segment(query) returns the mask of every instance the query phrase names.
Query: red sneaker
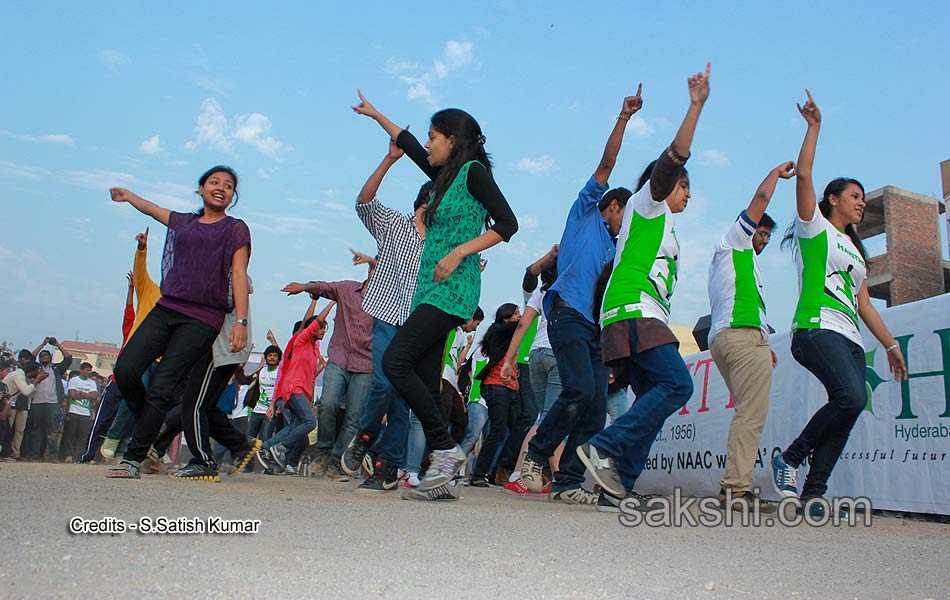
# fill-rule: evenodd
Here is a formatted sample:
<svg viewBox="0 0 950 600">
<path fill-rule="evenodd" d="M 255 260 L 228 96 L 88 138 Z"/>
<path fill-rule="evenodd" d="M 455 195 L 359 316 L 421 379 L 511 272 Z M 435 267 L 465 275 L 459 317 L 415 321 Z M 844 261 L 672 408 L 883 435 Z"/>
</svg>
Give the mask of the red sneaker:
<svg viewBox="0 0 950 600">
<path fill-rule="evenodd" d="M 541 495 L 545 496 L 549 495 L 551 490 L 551 481 L 548 481 L 548 482 L 542 489 Z"/>
<path fill-rule="evenodd" d="M 524 485 L 520 479 L 507 483 L 503 488 L 503 492 L 510 495 L 531 499 L 542 499 L 546 498 L 547 493 L 536 493 L 532 492 Z"/>
</svg>

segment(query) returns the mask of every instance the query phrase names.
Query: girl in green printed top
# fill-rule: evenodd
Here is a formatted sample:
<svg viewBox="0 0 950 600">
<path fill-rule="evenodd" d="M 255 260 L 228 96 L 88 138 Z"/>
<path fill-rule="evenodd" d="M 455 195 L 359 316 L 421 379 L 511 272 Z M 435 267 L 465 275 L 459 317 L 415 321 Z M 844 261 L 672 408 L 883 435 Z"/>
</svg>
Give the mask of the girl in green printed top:
<svg viewBox="0 0 950 600">
<path fill-rule="evenodd" d="M 491 176 L 491 163 L 484 147 L 485 138 L 476 120 L 460 109 L 445 109 L 432 116 L 425 148 L 408 132 L 384 116 L 359 92 L 361 102 L 352 110 L 375 120 L 433 182 L 433 189 L 424 214 L 427 231 L 411 313 L 392 341 L 382 360 L 383 371 L 420 421 L 432 450 L 429 469 L 417 489 L 406 497 L 425 500 L 450 500 L 458 497 L 457 487 L 449 485 L 464 463 L 466 456 L 450 436 L 448 422 L 441 408 L 440 387 L 443 352 L 448 333 L 474 316 L 480 296 L 481 271 L 479 253 L 511 237 L 517 230 L 517 220 Z"/>
<path fill-rule="evenodd" d="M 822 498 L 827 489 L 827 482 L 857 420 L 867 403 L 865 355 L 858 327 L 858 316 L 885 348 L 890 369 L 898 380 L 906 380 L 907 368 L 899 346 L 870 302 L 866 281 L 866 253 L 855 226 L 862 221 L 865 207 L 864 187 L 854 179 L 836 178 L 826 186 L 821 202 L 817 202 L 812 177 L 812 170 L 822 116 L 808 89 L 808 101 L 799 110 L 808 125 L 798 160 L 796 188 L 797 218 L 782 242 L 783 247 L 793 246 L 799 275 L 800 295 L 792 326 L 792 353 L 794 358 L 820 380 L 828 394 L 828 402 L 815 413 L 792 444 L 772 460 L 773 482 L 778 493 L 789 498 L 797 494 L 797 468 L 810 455 L 810 468 L 801 492 L 801 503 L 812 516 L 822 516 L 826 508 Z"/>
<path fill-rule="evenodd" d="M 602 510 L 617 510 L 623 498 L 632 498 L 635 506 L 646 506 L 646 501 L 632 490 L 645 465 L 652 444 L 667 418 L 688 402 L 693 390 L 692 378 L 677 349 L 678 343 L 668 326 L 670 303 L 678 273 L 679 247 L 672 216 L 685 210 L 690 196 L 688 175 L 684 167 L 700 114 L 709 94 L 709 63 L 704 73 L 698 73 L 688 79 L 690 106 L 672 143 L 642 174 L 636 191 L 627 202 L 611 273 L 603 297 L 601 315 L 603 359 L 608 366 L 625 371 L 638 400 L 609 426 L 575 450 L 602 489 L 598 502 Z"/>
</svg>

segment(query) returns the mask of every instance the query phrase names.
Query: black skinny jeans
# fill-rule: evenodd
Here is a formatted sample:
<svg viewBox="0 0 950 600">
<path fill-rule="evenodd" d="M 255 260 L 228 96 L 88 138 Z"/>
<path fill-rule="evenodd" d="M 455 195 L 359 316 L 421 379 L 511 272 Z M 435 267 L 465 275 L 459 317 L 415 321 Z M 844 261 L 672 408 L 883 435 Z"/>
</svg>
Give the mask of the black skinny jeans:
<svg viewBox="0 0 950 600">
<path fill-rule="evenodd" d="M 507 442 L 503 453 L 498 462 L 499 466 L 513 466 L 512 455 L 516 459 L 526 434 L 525 421 L 522 415 L 522 406 L 518 392 L 501 385 L 490 384 L 481 386 L 481 393 L 487 404 L 490 426 L 488 435 L 483 441 L 473 472 L 473 478 L 487 477 L 498 449 L 508 432 Z"/>
<path fill-rule="evenodd" d="M 456 445 L 449 431 L 449 422 L 442 408 L 440 387 L 444 348 L 448 334 L 454 328 L 462 324 L 464 320 L 427 304 L 422 304 L 415 309 L 393 338 L 382 359 L 383 371 L 397 392 L 404 400 L 420 421 L 430 447 L 434 450 L 448 450 Z"/>
<path fill-rule="evenodd" d="M 165 415 L 176 402 L 175 390 L 197 362 L 210 351 L 219 330 L 206 323 L 157 304 L 145 318 L 128 341 L 118 359 L 114 371 L 115 379 L 130 409 L 138 417 L 135 429 L 124 456 L 125 461 L 140 462 L 146 457 L 148 450 L 160 431 Z M 142 381 L 142 376 L 155 360 L 162 357 L 150 379 L 147 391 Z"/>
<path fill-rule="evenodd" d="M 783 453 L 783 460 L 792 467 L 799 467 L 810 455 L 810 467 L 800 495 L 804 499 L 824 495 L 827 489 L 827 482 L 857 420 L 867 404 L 867 393 L 865 385 L 865 356 L 862 348 L 837 332 L 821 329 L 803 329 L 794 332 L 791 349 L 793 357 L 820 380 L 828 394 L 828 402 L 813 415 L 798 437 Z"/>
</svg>

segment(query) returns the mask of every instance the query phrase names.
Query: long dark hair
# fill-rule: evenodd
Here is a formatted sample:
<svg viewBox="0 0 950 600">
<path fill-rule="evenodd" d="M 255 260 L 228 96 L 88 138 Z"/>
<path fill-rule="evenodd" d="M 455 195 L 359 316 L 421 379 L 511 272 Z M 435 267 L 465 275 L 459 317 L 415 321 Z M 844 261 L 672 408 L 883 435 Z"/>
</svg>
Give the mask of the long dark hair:
<svg viewBox="0 0 950 600">
<path fill-rule="evenodd" d="M 238 192 L 238 175 L 231 167 L 224 165 L 216 165 L 209 169 L 200 176 L 198 184 L 200 189 L 213 174 L 221 172 L 228 174 L 232 179 L 234 183 L 234 194 L 233 201 L 228 208 L 232 208 L 237 205 L 239 197 Z M 204 207 L 203 205 L 195 212 L 200 216 L 204 216 Z"/>
<path fill-rule="evenodd" d="M 430 226 L 436 210 L 463 165 L 472 160 L 477 160 L 491 173 L 492 167 L 490 158 L 484 148 L 485 138 L 477 121 L 468 113 L 460 109 L 450 108 L 435 113 L 431 119 L 431 127 L 447 137 L 454 136 L 454 143 L 447 162 L 440 170 L 433 183 L 433 193 L 424 214 L 425 223 Z"/>
<path fill-rule="evenodd" d="M 514 329 L 508 321 L 515 313 L 518 309 L 517 305 L 513 303 L 504 303 L 497 308 L 495 315 L 495 319 L 486 332 L 480 342 L 480 346 L 483 353 L 491 359 L 492 357 L 492 350 L 498 345 L 496 338 L 504 331 L 509 334 L 509 342 Z M 505 344 L 505 350 L 507 350 L 507 341 Z"/>
<path fill-rule="evenodd" d="M 821 200 L 818 204 L 819 211 L 827 220 L 830 216 L 831 212 L 830 196 L 840 196 L 851 183 L 860 188 L 863 196 L 865 192 L 864 186 L 857 179 L 840 177 L 832 180 L 825 188 Z M 863 260 L 868 263 L 867 252 L 854 224 L 848 224 L 845 228 L 845 232 L 859 252 Z M 781 243 L 781 249 L 796 248 L 797 244 L 795 238 L 795 222 L 793 221 L 786 230 Z"/>
<path fill-rule="evenodd" d="M 644 169 L 638 181 L 635 192 L 639 192 L 646 183 L 651 179 L 654 168 L 656 164 L 657 160 L 652 160 Z M 688 170 L 684 167 L 680 176 L 688 175 Z"/>
</svg>

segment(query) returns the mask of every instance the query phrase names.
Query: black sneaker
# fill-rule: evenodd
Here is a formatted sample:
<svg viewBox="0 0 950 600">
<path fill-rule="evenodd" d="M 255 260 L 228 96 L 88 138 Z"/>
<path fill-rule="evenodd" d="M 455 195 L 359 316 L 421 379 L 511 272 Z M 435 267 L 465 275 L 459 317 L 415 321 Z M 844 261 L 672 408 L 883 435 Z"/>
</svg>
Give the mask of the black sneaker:
<svg viewBox="0 0 950 600">
<path fill-rule="evenodd" d="M 349 475 L 356 475 L 360 470 L 364 457 L 375 441 L 376 438 L 365 432 L 360 432 L 349 447 L 344 452 L 340 461 L 340 466 L 343 472 Z"/>
<path fill-rule="evenodd" d="M 233 476 L 242 471 L 255 456 L 257 455 L 263 444 L 259 439 L 249 437 L 244 449 L 233 455 L 232 460 L 234 468 L 227 475 Z"/>
<path fill-rule="evenodd" d="M 374 466 L 374 474 L 365 480 L 361 485 L 355 489 L 359 492 L 383 492 L 397 489 L 399 481 L 398 472 L 398 468 L 394 465 L 384 464 L 382 460 L 377 460 Z"/>
<path fill-rule="evenodd" d="M 208 465 L 198 462 L 189 462 L 188 464 L 174 472 L 170 472 L 169 476 L 176 479 L 183 480 L 201 481 L 220 482 L 220 476 L 216 465 Z"/>
<path fill-rule="evenodd" d="M 486 488 L 490 487 L 490 483 L 487 477 L 483 476 L 473 476 L 469 483 L 469 487 L 482 488 Z"/>
<path fill-rule="evenodd" d="M 350 478 L 342 471 L 338 465 L 331 461 L 327 468 L 325 478 L 333 481 L 340 482 L 348 482 Z"/>
<path fill-rule="evenodd" d="M 655 509 L 649 505 L 649 501 L 657 496 L 651 495 L 643 495 L 630 491 L 622 498 L 612 495 L 601 489 L 598 498 L 596 505 L 596 510 L 600 512 L 620 512 L 620 505 L 624 500 L 631 499 L 633 502 L 628 503 L 625 507 L 640 512 L 649 512 Z"/>
<path fill-rule="evenodd" d="M 264 470 L 265 474 L 269 471 L 274 472 L 279 471 L 283 471 L 282 467 L 279 467 L 271 458 L 269 449 L 261 448 L 255 455 L 256 460 Z"/>
</svg>

